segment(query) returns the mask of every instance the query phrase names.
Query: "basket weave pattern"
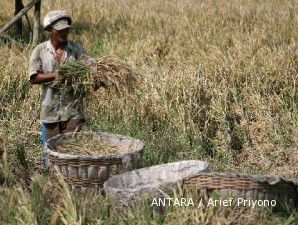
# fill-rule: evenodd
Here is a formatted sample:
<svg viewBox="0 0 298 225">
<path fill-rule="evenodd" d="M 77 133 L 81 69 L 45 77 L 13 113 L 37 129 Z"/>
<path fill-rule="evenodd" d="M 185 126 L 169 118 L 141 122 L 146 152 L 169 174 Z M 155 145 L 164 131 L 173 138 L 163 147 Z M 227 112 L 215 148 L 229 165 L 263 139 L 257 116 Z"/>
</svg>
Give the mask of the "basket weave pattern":
<svg viewBox="0 0 298 225">
<path fill-rule="evenodd" d="M 95 186 L 102 187 L 103 183 L 107 180 L 110 174 L 115 174 L 119 172 L 122 164 L 122 160 L 115 160 L 103 162 L 102 161 L 80 160 L 76 160 L 60 159 L 57 157 L 50 154 L 50 160 L 53 165 L 53 169 L 57 172 L 61 173 L 64 177 L 67 182 L 77 187 L 84 187 Z"/>
<path fill-rule="evenodd" d="M 297 192 L 297 188 L 294 182 L 284 180 L 280 178 L 276 177 L 254 176 L 241 175 L 205 172 L 203 172 L 195 176 L 188 178 L 184 180 L 182 185 L 185 189 L 194 188 L 198 191 L 203 191 L 205 194 L 205 198 L 210 198 L 211 194 L 215 191 L 219 193 L 222 197 L 226 197 L 231 196 L 237 198 L 241 198 L 255 200 L 275 200 L 287 203 L 291 205 L 297 204 L 298 195 Z"/>
<path fill-rule="evenodd" d="M 54 148 L 48 146 L 54 146 L 58 143 L 71 136 L 71 133 L 60 135 L 48 140 L 47 147 L 52 170 L 55 173 L 61 173 L 65 179 L 71 186 L 74 189 L 89 187 L 96 188 L 94 189 L 102 188 L 104 182 L 112 175 L 128 171 L 136 168 L 138 161 L 143 150 L 144 144 L 139 140 L 119 135 L 101 132 L 96 134 L 93 136 L 103 141 L 107 144 L 116 145 L 118 149 L 119 154 L 115 155 L 105 155 L 101 156 L 93 155 L 89 156 L 79 155 L 62 154 L 54 150 Z"/>
</svg>

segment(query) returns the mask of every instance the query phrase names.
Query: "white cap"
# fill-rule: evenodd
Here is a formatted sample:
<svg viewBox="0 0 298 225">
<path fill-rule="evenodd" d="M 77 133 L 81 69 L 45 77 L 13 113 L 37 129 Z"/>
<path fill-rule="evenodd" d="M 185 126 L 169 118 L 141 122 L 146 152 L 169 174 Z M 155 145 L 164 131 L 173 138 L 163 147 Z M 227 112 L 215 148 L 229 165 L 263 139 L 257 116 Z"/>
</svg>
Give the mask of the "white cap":
<svg viewBox="0 0 298 225">
<path fill-rule="evenodd" d="M 59 31 L 60 30 L 66 29 L 67 28 L 71 28 L 71 26 L 68 19 L 62 18 L 55 22 L 51 25 L 54 29 Z"/>
<path fill-rule="evenodd" d="M 72 20 L 70 16 L 66 11 L 62 10 L 55 10 L 50 12 L 44 17 L 43 24 L 44 29 L 46 29 L 50 26 L 52 25 L 59 20 L 63 19 L 67 19 L 68 21 L 68 25 L 67 27 L 63 27 L 65 28 L 63 29 L 71 27 Z M 58 28 L 58 29 L 60 28 L 61 31 L 61 27 Z"/>
</svg>

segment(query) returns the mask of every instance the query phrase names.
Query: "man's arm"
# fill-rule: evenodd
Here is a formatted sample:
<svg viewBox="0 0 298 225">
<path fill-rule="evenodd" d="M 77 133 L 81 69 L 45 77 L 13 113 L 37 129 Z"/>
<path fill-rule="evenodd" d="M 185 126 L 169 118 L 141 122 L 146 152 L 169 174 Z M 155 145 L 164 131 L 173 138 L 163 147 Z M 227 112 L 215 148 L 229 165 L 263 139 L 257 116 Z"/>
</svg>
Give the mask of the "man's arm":
<svg viewBox="0 0 298 225">
<path fill-rule="evenodd" d="M 57 79 L 58 77 L 58 73 L 56 72 L 44 72 L 42 66 L 42 62 L 40 57 L 41 51 L 44 48 L 40 45 L 38 45 L 33 51 L 30 57 L 28 70 L 29 80 L 31 84 L 41 84 L 53 81 Z"/>
<path fill-rule="evenodd" d="M 47 72 L 45 73 L 41 73 L 35 74 L 30 76 L 30 83 L 33 84 L 41 84 L 56 80 L 57 78 L 58 80 L 58 76 L 59 76 L 57 72 Z"/>
</svg>

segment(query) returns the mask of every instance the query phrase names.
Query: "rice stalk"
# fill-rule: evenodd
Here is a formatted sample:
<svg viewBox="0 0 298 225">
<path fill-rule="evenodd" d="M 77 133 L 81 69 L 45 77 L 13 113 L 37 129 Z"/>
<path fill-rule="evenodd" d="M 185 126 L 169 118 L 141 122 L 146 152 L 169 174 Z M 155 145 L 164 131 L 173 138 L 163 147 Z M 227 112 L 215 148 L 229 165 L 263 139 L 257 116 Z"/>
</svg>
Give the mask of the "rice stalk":
<svg viewBox="0 0 298 225">
<path fill-rule="evenodd" d="M 57 214 L 59 214 L 61 222 L 66 225 L 78 225 L 82 224 L 82 217 L 77 210 L 74 201 L 73 197 L 66 182 L 64 181 L 63 176 L 58 174 L 58 178 L 60 186 L 61 186 L 61 190 L 63 193 L 61 201 L 58 207 L 57 208 Z"/>
<path fill-rule="evenodd" d="M 74 95 L 83 96 L 87 95 L 90 91 L 90 88 L 92 83 L 90 73 L 91 75 L 90 68 L 85 65 L 84 63 L 77 61 L 71 61 L 59 67 L 59 78 L 57 82 L 60 84 L 60 92 L 64 94 L 73 93 Z"/>
<path fill-rule="evenodd" d="M 109 56 L 105 57 L 103 57 L 97 60 L 97 73 L 94 75 L 94 79 L 97 84 L 102 85 L 106 87 L 114 87 L 120 94 L 122 93 L 129 92 L 133 91 L 138 80 L 138 74 L 134 71 L 132 67 L 126 63 L 113 57 Z"/>
<path fill-rule="evenodd" d="M 119 94 L 133 90 L 138 80 L 138 74 L 133 70 L 131 66 L 120 60 L 110 56 L 96 59 L 97 65 L 97 72 L 92 74 L 91 73 L 91 68 L 86 65 L 82 62 L 78 61 L 72 61 L 60 66 L 59 69 L 59 73 L 60 77 L 56 84 L 60 84 L 60 89 L 61 93 L 66 94 L 71 92 L 75 95 L 86 96 L 99 87 L 111 88 L 115 88 Z"/>
<path fill-rule="evenodd" d="M 57 150 L 59 153 L 63 153 L 81 155 L 112 155 L 117 154 L 118 150 L 116 146 L 106 144 L 101 141 L 100 140 L 86 137 L 77 136 L 68 139 L 59 144 Z"/>
<path fill-rule="evenodd" d="M 25 225 L 36 225 L 38 224 L 36 218 L 36 216 L 33 209 L 32 201 L 28 193 L 23 190 L 24 189 L 19 188 L 20 200 L 20 206 L 18 209 L 17 217 L 18 223 L 18 224 Z"/>
</svg>

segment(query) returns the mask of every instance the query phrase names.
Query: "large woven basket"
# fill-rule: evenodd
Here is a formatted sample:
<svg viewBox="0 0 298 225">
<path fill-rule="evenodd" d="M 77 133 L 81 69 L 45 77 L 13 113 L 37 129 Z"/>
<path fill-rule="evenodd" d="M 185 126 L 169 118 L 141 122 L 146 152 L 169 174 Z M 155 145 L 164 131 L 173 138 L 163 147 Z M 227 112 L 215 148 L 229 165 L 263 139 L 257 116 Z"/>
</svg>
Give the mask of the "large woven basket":
<svg viewBox="0 0 298 225">
<path fill-rule="evenodd" d="M 145 144 L 140 140 L 125 136 L 102 132 L 97 133 L 85 132 L 81 132 L 80 135 L 88 135 L 92 134 L 92 137 L 99 140 L 105 144 L 113 145 L 117 147 L 118 153 L 114 155 L 78 155 L 64 154 L 57 152 L 57 145 L 69 138 L 74 134 L 72 133 L 68 133 L 52 138 L 47 141 L 45 146 L 49 156 L 52 171 L 60 173 L 64 176 L 65 180 L 70 184 L 73 189 L 83 189 L 87 187 L 91 187 L 94 189 L 100 190 L 104 182 L 112 175 L 129 171 L 138 167 L 138 163 Z"/>
<path fill-rule="evenodd" d="M 191 177 L 183 180 L 182 186 L 184 190 L 190 189 L 191 190 L 195 189 L 199 193 L 203 193 L 203 197 L 206 201 L 211 197 L 214 192 L 220 194 L 220 197 L 225 198 L 225 197 L 242 198 L 248 200 L 275 200 L 279 205 L 283 204 L 287 204 L 290 206 L 297 206 L 298 201 L 297 184 L 292 181 L 287 181 L 282 178 L 278 177 L 258 176 L 240 175 L 236 174 L 230 174 L 211 172 L 203 172 Z"/>
<path fill-rule="evenodd" d="M 171 194 L 173 190 L 179 186 L 184 178 L 193 176 L 197 174 L 202 171 L 209 171 L 210 165 L 204 161 L 192 160 L 185 161 L 181 161 L 147 167 L 117 175 L 112 177 L 104 183 L 104 189 L 108 197 L 116 200 L 118 205 L 122 205 L 129 204 L 137 199 L 144 198 L 144 199 L 157 197 L 161 195 L 161 189 L 164 193 Z"/>
</svg>

